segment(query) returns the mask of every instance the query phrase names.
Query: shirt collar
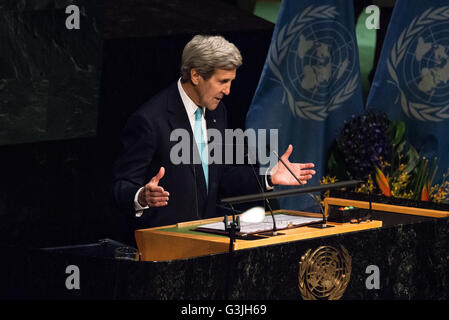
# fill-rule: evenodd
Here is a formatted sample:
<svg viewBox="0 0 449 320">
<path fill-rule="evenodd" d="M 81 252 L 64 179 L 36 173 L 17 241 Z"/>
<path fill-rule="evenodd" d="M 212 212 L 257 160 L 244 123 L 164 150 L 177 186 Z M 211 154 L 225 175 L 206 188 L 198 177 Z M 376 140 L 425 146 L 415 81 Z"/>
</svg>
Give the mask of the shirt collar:
<svg viewBox="0 0 449 320">
<path fill-rule="evenodd" d="M 177 83 L 178 88 L 181 98 L 186 109 L 187 113 L 189 117 L 194 117 L 194 115 L 198 107 L 191 99 L 184 90 L 181 84 L 181 78 L 180 78 Z M 204 107 L 203 109 L 203 117 L 204 115 Z"/>
</svg>

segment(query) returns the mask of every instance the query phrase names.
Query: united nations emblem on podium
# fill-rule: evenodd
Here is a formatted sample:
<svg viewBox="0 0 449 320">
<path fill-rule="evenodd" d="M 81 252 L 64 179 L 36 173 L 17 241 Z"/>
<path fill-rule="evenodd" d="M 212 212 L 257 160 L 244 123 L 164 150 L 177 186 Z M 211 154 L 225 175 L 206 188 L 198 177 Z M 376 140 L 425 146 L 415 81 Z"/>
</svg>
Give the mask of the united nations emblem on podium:
<svg viewBox="0 0 449 320">
<path fill-rule="evenodd" d="M 299 265 L 299 271 L 298 275 L 299 289 L 302 298 L 306 300 L 337 300 L 342 297 L 348 285 L 351 274 L 352 259 L 348 252 L 341 244 L 339 249 L 329 246 L 321 246 L 315 250 L 309 249 L 301 258 Z"/>
</svg>

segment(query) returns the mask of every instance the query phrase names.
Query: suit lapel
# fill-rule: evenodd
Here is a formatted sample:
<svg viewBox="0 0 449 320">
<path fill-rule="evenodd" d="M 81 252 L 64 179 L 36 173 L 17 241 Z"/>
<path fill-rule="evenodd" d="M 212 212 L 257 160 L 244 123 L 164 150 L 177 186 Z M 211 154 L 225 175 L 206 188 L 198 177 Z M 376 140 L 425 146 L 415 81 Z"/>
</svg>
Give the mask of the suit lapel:
<svg viewBox="0 0 449 320">
<path fill-rule="evenodd" d="M 206 110 L 206 115 L 205 113 L 206 120 L 206 124 L 208 131 L 208 144 L 211 140 L 210 133 L 210 129 L 218 129 L 217 125 L 217 121 L 216 112 L 212 112 L 208 110 Z M 211 163 L 211 161 L 209 161 L 209 182 L 210 184 L 218 181 L 217 176 L 218 172 L 217 169 L 217 164 Z M 213 144 L 209 144 L 209 156 L 211 153 L 211 149 Z M 223 131 L 222 134 L 222 138 L 224 139 Z M 225 156 L 223 155 L 222 159 Z"/>
<path fill-rule="evenodd" d="M 187 130 L 192 136 L 193 134 L 187 114 L 177 87 L 176 82 L 175 85 L 171 87 L 171 91 L 167 99 L 167 108 L 169 115 L 169 121 L 172 130 L 180 128 Z"/>
<path fill-rule="evenodd" d="M 167 108 L 169 115 L 169 122 L 172 130 L 179 129 L 185 129 L 189 134 L 189 146 L 191 163 L 193 163 L 193 154 L 195 154 L 196 159 L 200 159 L 198 149 L 194 139 L 194 135 L 189 121 L 188 116 L 177 87 L 176 83 L 171 89 L 171 94 L 168 95 Z M 201 163 L 195 164 L 189 166 L 192 173 L 196 179 L 198 190 L 199 201 L 205 201 L 207 196 L 205 179 Z M 209 179 L 210 181 L 210 174 Z"/>
</svg>

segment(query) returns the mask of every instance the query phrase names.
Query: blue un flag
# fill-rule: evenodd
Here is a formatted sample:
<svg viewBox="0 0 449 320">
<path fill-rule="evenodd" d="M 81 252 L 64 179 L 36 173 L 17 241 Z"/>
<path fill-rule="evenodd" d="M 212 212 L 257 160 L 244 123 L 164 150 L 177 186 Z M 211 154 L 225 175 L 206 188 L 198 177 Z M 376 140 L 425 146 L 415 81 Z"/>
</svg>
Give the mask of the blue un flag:
<svg viewBox="0 0 449 320">
<path fill-rule="evenodd" d="M 401 120 L 405 122 L 407 131 L 406 136 L 410 143 L 419 151 L 421 155 L 431 160 L 435 157 L 439 158 L 436 180 L 440 178 L 449 166 L 449 6 L 448 0 L 433 0 L 423 1 L 397 0 L 383 46 L 378 66 L 367 101 L 367 107 L 385 112 L 393 120 Z"/>
<path fill-rule="evenodd" d="M 282 4 L 260 80 L 246 119 L 246 127 L 256 129 L 278 129 L 279 145 L 279 156 L 284 153 L 290 143 L 294 146 L 293 152 L 290 158 L 291 162 L 314 162 L 317 173 L 308 185 L 319 184 L 321 177 L 325 175 L 329 148 L 332 142 L 343 126 L 344 120 L 356 115 L 363 113 L 363 105 L 360 81 L 360 72 L 354 20 L 354 11 L 351 1 L 339 0 L 316 1 L 312 0 L 284 0 Z M 280 199 L 281 207 L 287 209 L 308 209 L 317 206 L 308 195 Z"/>
</svg>

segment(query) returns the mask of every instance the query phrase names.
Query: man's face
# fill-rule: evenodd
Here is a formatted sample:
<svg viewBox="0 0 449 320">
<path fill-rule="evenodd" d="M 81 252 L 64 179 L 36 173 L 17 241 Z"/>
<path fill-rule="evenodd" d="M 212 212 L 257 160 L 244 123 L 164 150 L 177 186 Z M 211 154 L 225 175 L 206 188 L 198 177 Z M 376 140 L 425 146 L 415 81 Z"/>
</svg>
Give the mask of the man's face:
<svg viewBox="0 0 449 320">
<path fill-rule="evenodd" d="M 231 83 L 236 77 L 236 69 L 230 70 L 216 69 L 213 75 L 209 79 L 205 80 L 202 76 L 198 75 L 195 80 L 197 82 L 195 87 L 196 91 L 199 101 L 199 105 L 205 107 L 211 111 L 215 110 L 222 98 L 230 93 Z"/>
</svg>

